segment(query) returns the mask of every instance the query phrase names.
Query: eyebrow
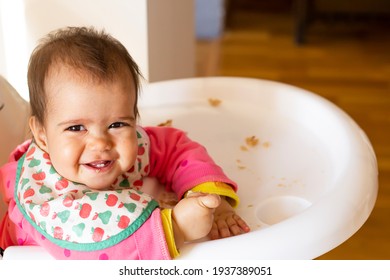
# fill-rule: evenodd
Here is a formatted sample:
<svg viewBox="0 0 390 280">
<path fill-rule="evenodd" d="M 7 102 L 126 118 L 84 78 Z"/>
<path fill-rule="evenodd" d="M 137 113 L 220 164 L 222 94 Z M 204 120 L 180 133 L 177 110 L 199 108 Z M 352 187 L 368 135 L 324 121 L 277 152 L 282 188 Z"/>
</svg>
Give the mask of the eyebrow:
<svg viewBox="0 0 390 280">
<path fill-rule="evenodd" d="M 68 120 L 58 123 L 57 126 L 65 126 L 73 124 L 76 124 L 85 123 L 86 120 L 84 119 L 75 119 L 71 120 Z"/>
<path fill-rule="evenodd" d="M 89 123 L 88 119 L 70 119 L 72 120 L 68 120 L 58 123 L 57 126 L 62 127 L 60 126 L 65 126 L 75 124 Z M 112 118 L 116 121 L 128 121 L 134 123 L 136 120 L 137 119 L 133 116 L 123 116 L 125 117 L 120 117 Z"/>
<path fill-rule="evenodd" d="M 118 117 L 117 120 L 125 121 L 134 122 L 136 121 L 136 118 L 133 116 L 129 117 Z"/>
</svg>

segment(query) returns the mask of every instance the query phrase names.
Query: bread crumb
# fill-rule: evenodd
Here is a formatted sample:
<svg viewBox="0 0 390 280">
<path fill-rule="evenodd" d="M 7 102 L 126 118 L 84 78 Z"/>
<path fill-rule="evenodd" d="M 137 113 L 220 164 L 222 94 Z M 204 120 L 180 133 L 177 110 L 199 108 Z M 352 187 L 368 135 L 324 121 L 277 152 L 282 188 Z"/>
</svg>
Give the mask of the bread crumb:
<svg viewBox="0 0 390 280">
<path fill-rule="evenodd" d="M 246 146 L 242 145 L 241 144 L 240 149 L 243 151 L 248 151 L 248 148 Z"/>
<path fill-rule="evenodd" d="M 247 168 L 243 165 L 242 164 L 241 160 L 237 159 L 239 160 L 236 160 L 237 165 L 238 169 L 242 169 L 240 170 L 245 169 Z"/>
<path fill-rule="evenodd" d="M 246 140 L 246 144 L 250 147 L 254 147 L 254 146 L 258 145 L 259 139 L 255 136 L 250 136 L 252 137 L 248 137 L 244 140 Z"/>
<path fill-rule="evenodd" d="M 262 143 L 262 146 L 265 148 L 269 148 L 271 144 L 269 144 L 271 143 L 267 141 L 267 142 Z"/>
<path fill-rule="evenodd" d="M 246 145 L 241 145 L 240 148 L 241 151 L 248 151 L 249 149 L 259 145 L 260 144 L 261 144 L 262 147 L 268 149 L 271 145 L 272 144 L 268 141 L 261 143 L 260 142 L 260 141 L 257 137 L 253 135 L 254 136 L 252 136 L 245 138 L 245 141 Z"/>
<path fill-rule="evenodd" d="M 171 127 L 172 125 L 172 121 L 173 123 L 172 119 L 168 119 L 168 120 L 162 123 L 158 124 L 159 127 L 166 126 L 167 127 Z"/>
<path fill-rule="evenodd" d="M 218 107 L 221 103 L 222 101 L 219 99 L 213 98 L 209 98 L 208 101 L 210 105 L 214 107 Z"/>
</svg>

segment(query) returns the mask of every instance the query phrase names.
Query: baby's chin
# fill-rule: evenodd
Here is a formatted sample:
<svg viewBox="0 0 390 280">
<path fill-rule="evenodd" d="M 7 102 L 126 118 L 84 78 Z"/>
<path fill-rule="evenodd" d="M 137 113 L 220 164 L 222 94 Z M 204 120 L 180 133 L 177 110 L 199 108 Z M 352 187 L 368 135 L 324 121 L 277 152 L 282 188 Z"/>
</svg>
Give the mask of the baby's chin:
<svg viewBox="0 0 390 280">
<path fill-rule="evenodd" d="M 112 187 L 117 177 L 115 177 L 115 179 L 110 180 L 106 180 L 99 178 L 95 178 L 79 180 L 78 184 L 79 183 L 84 185 L 89 189 L 95 191 L 101 191 L 110 190 L 114 188 Z"/>
</svg>

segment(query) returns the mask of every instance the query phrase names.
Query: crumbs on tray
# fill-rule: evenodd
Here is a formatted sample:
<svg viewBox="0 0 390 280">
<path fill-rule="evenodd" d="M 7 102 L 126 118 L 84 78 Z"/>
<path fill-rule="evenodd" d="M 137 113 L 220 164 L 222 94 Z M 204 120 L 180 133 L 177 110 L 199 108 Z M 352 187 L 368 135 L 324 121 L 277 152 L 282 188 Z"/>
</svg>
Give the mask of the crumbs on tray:
<svg viewBox="0 0 390 280">
<path fill-rule="evenodd" d="M 259 145 L 260 144 L 264 148 L 269 148 L 271 144 L 269 141 L 267 141 L 260 143 L 260 141 L 256 136 L 251 136 L 246 138 L 245 139 L 245 144 L 247 145 L 241 145 L 240 148 L 243 151 L 247 151 L 250 149 L 248 148 L 253 148 Z"/>
<path fill-rule="evenodd" d="M 267 142 L 263 142 L 262 145 L 264 148 L 269 148 L 270 146 L 270 142 L 266 141 Z"/>
<path fill-rule="evenodd" d="M 222 101 L 220 99 L 214 98 L 209 98 L 208 101 L 210 105 L 214 107 L 218 107 L 221 103 Z"/>
<path fill-rule="evenodd" d="M 243 145 L 241 145 L 240 148 L 242 151 L 248 151 L 248 147 Z"/>
<path fill-rule="evenodd" d="M 157 125 L 161 127 L 162 126 L 171 127 L 172 125 L 172 121 L 173 123 L 172 119 L 169 119 L 164 122 Z"/>
<path fill-rule="evenodd" d="M 245 145 L 241 145 L 240 148 L 240 150 L 245 152 L 250 150 L 250 149 L 260 145 L 267 150 L 270 146 L 271 145 L 269 141 L 266 141 L 261 143 L 259 139 L 256 136 L 252 135 L 253 136 L 246 137 L 245 140 Z M 236 162 L 237 168 L 241 170 L 246 169 L 246 167 L 242 162 L 241 160 L 237 159 Z"/>
<path fill-rule="evenodd" d="M 242 161 L 238 159 L 237 158 L 236 162 L 238 169 L 246 169 L 246 166 L 242 164 Z"/>
<path fill-rule="evenodd" d="M 245 140 L 246 143 L 248 147 L 254 147 L 258 145 L 259 141 L 259 139 L 255 136 L 249 136 L 251 137 L 247 137 Z"/>
</svg>

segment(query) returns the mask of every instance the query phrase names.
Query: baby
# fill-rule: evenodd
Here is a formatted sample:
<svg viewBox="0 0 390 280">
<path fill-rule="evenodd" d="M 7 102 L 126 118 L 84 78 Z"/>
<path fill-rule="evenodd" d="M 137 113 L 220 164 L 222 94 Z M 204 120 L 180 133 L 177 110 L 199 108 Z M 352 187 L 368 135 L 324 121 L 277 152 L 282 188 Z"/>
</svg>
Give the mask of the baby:
<svg viewBox="0 0 390 280">
<path fill-rule="evenodd" d="M 30 95 L 31 115 L 29 123 L 33 139 L 22 144 L 12 153 L 10 162 L 0 169 L 0 187 L 8 204 L 8 212 L 0 227 L 0 247 L 4 249 L 13 245 L 40 245 L 57 259 L 169 259 L 177 257 L 184 243 L 208 236 L 213 240 L 248 232 L 250 227 L 233 211 L 239 200 L 236 194 L 237 187 L 210 158 L 204 147 L 190 140 L 183 131 L 167 127 L 141 127 L 137 125 L 138 114 L 137 103 L 141 75 L 138 67 L 122 44 L 108 34 L 89 28 L 70 27 L 49 34 L 35 50 L 31 56 L 28 73 L 28 82 Z M 146 177 L 156 178 L 170 192 L 175 192 L 180 201 L 171 209 L 160 209 L 157 202 L 142 189 Z"/>
</svg>

